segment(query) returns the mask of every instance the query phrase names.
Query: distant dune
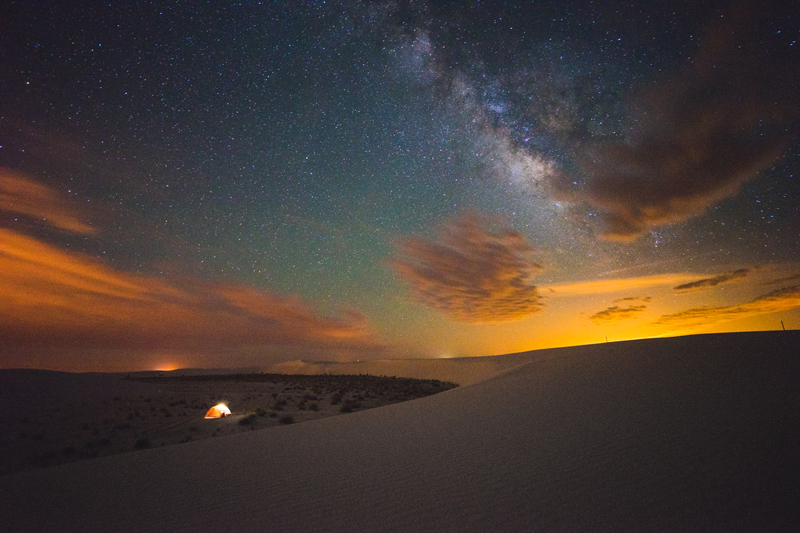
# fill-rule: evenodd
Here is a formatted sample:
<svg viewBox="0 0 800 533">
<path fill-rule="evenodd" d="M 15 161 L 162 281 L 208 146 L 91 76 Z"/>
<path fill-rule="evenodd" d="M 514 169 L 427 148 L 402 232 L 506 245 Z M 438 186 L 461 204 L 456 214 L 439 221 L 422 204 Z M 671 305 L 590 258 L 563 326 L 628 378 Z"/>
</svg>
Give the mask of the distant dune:
<svg viewBox="0 0 800 533">
<path fill-rule="evenodd" d="M 1 531 L 796 531 L 800 520 L 800 332 L 761 332 L 643 340 L 501 356 L 490 361 L 457 359 L 374 363 L 380 374 L 421 373 L 414 376 L 473 383 L 437 395 L 353 414 L 35 470 L 0 477 Z M 301 372 L 315 365 L 301 364 Z"/>
<path fill-rule="evenodd" d="M 563 348 L 497 356 L 441 359 L 390 359 L 349 362 L 290 361 L 269 366 L 260 370 L 267 372 L 294 374 L 363 374 L 393 376 L 420 379 L 435 379 L 454 382 L 463 385 L 470 385 L 507 372 L 536 360 L 554 356 L 562 352 Z"/>
</svg>

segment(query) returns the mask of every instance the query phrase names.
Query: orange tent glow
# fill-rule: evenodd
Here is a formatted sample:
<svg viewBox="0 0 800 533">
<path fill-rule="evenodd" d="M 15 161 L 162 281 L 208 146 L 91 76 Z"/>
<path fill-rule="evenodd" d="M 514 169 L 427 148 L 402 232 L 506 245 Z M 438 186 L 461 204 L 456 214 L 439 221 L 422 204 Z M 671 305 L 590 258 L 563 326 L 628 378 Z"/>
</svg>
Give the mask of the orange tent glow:
<svg viewBox="0 0 800 533">
<path fill-rule="evenodd" d="M 231 412 L 227 406 L 221 403 L 208 410 L 208 411 L 205 415 L 205 419 L 209 419 L 225 417 L 231 415 Z"/>
</svg>

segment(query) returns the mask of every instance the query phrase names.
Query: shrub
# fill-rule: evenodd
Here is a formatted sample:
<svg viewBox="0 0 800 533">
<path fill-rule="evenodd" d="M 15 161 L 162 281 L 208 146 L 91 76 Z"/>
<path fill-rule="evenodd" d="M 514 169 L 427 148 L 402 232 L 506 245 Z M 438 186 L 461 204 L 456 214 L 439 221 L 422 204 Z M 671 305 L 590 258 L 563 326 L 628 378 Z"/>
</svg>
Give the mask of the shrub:
<svg viewBox="0 0 800 533">
<path fill-rule="evenodd" d="M 311 411 L 315 411 L 315 412 L 319 410 L 319 407 L 317 403 L 313 403 L 311 404 L 310 404 L 309 408 Z"/>
<path fill-rule="evenodd" d="M 281 424 L 288 425 L 286 424 L 291 424 L 295 421 L 293 421 L 293 417 L 290 415 L 285 415 L 281 417 L 280 416 L 279 423 Z"/>
<path fill-rule="evenodd" d="M 266 416 L 267 412 L 263 408 L 259 407 L 260 408 L 256 408 L 254 412 L 257 416 L 262 417 Z"/>
<path fill-rule="evenodd" d="M 151 446 L 151 442 L 149 438 L 150 437 L 144 436 L 136 441 L 134 445 L 135 450 L 136 449 L 143 449 L 150 448 Z"/>
<path fill-rule="evenodd" d="M 70 456 L 75 454 L 77 450 L 76 450 L 74 446 L 67 446 L 61 450 L 62 455 L 66 456 Z"/>
<path fill-rule="evenodd" d="M 243 425 L 249 425 L 253 423 L 256 417 L 256 414 L 252 413 L 248 415 L 239 420 L 238 424 Z"/>
</svg>

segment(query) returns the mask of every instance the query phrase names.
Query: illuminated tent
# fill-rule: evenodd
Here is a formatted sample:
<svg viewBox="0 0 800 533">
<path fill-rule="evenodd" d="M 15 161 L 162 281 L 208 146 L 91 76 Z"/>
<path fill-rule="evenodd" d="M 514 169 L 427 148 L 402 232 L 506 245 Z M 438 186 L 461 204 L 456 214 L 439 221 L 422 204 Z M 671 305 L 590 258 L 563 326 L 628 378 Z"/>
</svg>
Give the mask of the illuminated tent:
<svg viewBox="0 0 800 533">
<path fill-rule="evenodd" d="M 221 403 L 209 409 L 205 416 L 206 419 L 218 418 L 230 416 L 231 412 L 229 408 L 225 405 Z"/>
</svg>

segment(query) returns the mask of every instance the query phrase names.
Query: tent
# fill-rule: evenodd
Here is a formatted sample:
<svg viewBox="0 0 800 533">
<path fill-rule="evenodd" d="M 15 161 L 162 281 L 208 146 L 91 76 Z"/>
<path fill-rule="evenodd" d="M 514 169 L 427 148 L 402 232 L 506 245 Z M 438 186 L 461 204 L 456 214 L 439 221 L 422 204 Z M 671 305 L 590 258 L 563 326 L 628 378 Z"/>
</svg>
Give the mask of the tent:
<svg viewBox="0 0 800 533">
<path fill-rule="evenodd" d="M 231 412 L 229 408 L 225 405 L 221 403 L 209 409 L 205 416 L 206 419 L 218 418 L 230 416 Z"/>
</svg>

